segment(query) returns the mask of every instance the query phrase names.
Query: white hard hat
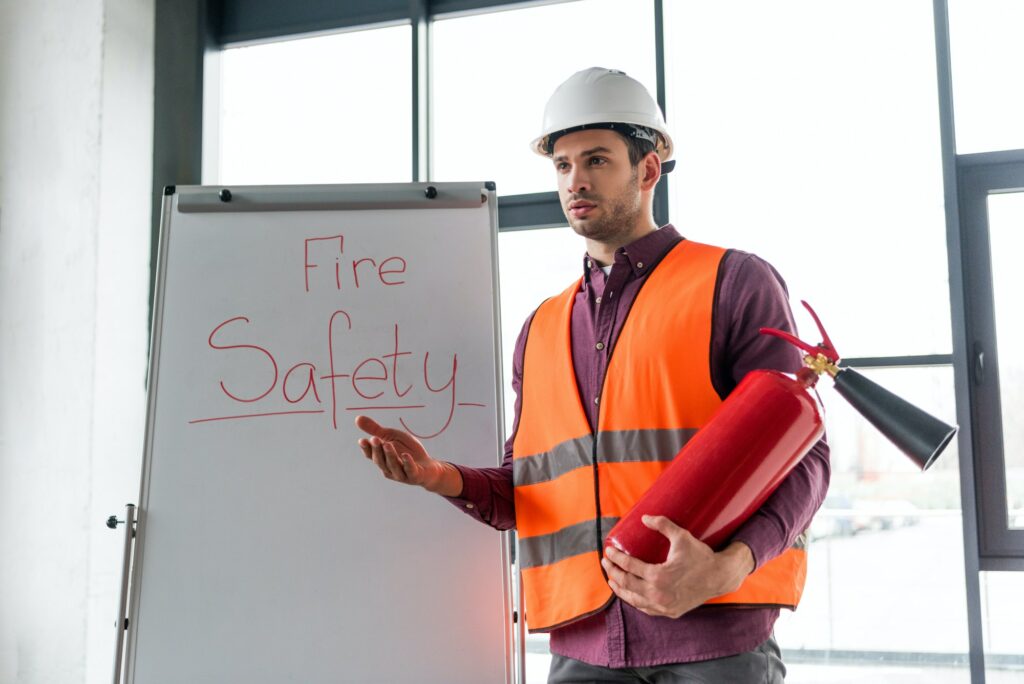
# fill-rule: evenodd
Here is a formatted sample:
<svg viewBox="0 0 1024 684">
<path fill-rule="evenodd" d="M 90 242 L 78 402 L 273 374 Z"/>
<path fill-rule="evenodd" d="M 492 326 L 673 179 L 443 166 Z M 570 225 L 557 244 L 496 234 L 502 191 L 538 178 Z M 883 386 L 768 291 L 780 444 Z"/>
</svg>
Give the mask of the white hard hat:
<svg viewBox="0 0 1024 684">
<path fill-rule="evenodd" d="M 672 141 L 660 109 L 643 85 L 622 71 L 593 67 L 574 74 L 559 86 L 548 101 L 544 111 L 542 133 L 530 144 L 533 150 L 542 156 L 551 156 L 555 140 L 562 135 L 580 130 L 595 128 L 612 129 L 626 136 L 650 140 L 662 162 L 670 161 L 674 151 Z"/>
</svg>

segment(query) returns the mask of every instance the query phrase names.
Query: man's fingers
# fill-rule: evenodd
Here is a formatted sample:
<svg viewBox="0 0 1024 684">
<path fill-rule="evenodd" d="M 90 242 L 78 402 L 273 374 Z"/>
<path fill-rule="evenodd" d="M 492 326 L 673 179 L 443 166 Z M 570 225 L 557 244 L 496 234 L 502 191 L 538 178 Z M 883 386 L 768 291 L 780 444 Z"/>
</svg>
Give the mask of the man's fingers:
<svg viewBox="0 0 1024 684">
<path fill-rule="evenodd" d="M 610 579 L 609 584 L 615 594 L 621 599 L 630 605 L 646 613 L 649 611 L 649 604 L 645 597 L 633 590 L 615 581 Z"/>
<path fill-rule="evenodd" d="M 380 470 L 385 477 L 389 479 L 399 479 L 402 475 L 396 475 L 396 468 L 388 463 L 388 458 L 384 448 L 385 444 L 379 438 L 374 437 L 369 440 L 371 452 L 371 459 Z M 401 470 L 399 467 L 398 471 L 400 474 Z"/>
<path fill-rule="evenodd" d="M 406 473 L 395 447 L 391 442 L 382 442 L 382 449 L 385 459 L 385 463 L 391 478 L 403 482 L 407 480 Z"/>
<path fill-rule="evenodd" d="M 384 427 L 367 416 L 358 416 L 355 421 L 356 426 L 371 436 L 356 440 L 365 457 L 372 460 L 386 478 L 409 484 L 419 484 L 421 465 L 413 455 L 417 445 L 410 445 L 406 443 L 408 436 L 399 430 Z"/>
<path fill-rule="evenodd" d="M 411 437 L 406 433 L 398 429 L 387 427 L 381 425 L 371 418 L 367 416 L 360 415 L 356 417 L 355 422 L 357 428 L 372 436 L 385 441 L 389 441 L 398 443 L 402 445 L 405 450 L 411 448 L 406 444 Z"/>
<path fill-rule="evenodd" d="M 640 591 L 644 580 L 640 577 L 626 571 L 607 558 L 602 560 L 602 565 L 609 579 L 616 582 L 619 585 L 634 591 Z"/>
<path fill-rule="evenodd" d="M 681 533 L 687 532 L 683 528 L 677 525 L 668 518 L 664 516 L 656 515 L 644 515 L 641 520 L 645 526 L 660 533 L 672 541 L 679 537 Z"/>
<path fill-rule="evenodd" d="M 631 556 L 613 547 L 609 546 L 605 548 L 605 556 L 613 563 L 627 572 L 637 576 L 647 578 L 653 566 Z"/>
<path fill-rule="evenodd" d="M 369 417 L 364 415 L 356 416 L 355 423 L 356 427 L 369 435 L 381 438 L 386 438 L 388 430 Z"/>
<path fill-rule="evenodd" d="M 369 440 L 371 453 L 371 459 L 380 470 L 385 477 L 391 477 L 391 472 L 387 464 L 386 456 L 383 449 L 383 443 L 379 439 L 374 437 Z"/>
<path fill-rule="evenodd" d="M 381 471 L 384 475 L 388 475 L 388 473 L 384 454 L 379 441 L 375 443 L 375 439 L 368 440 L 369 444 L 370 457 L 373 462 Z"/>
</svg>

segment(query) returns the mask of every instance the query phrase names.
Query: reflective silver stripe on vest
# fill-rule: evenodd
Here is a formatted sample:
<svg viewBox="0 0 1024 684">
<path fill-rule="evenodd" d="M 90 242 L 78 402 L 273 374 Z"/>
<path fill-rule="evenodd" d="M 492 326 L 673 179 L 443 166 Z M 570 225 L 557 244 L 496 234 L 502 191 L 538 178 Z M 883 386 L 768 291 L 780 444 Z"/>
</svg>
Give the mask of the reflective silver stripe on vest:
<svg viewBox="0 0 1024 684">
<path fill-rule="evenodd" d="M 598 436 L 598 462 L 605 463 L 670 461 L 698 430 L 692 428 L 679 429 L 633 430 L 602 432 Z M 513 460 L 514 486 L 524 486 L 550 481 L 578 468 L 591 465 L 592 435 L 585 436 L 559 443 L 549 451 Z"/>
<path fill-rule="evenodd" d="M 590 465 L 593 439 L 593 435 L 587 435 L 560 443 L 549 451 L 513 460 L 513 482 L 516 487 L 550 481 L 573 470 Z"/>
<path fill-rule="evenodd" d="M 562 529 L 557 532 L 518 540 L 521 569 L 549 565 L 573 556 L 597 550 L 594 544 L 595 538 L 595 520 L 589 520 Z M 606 539 L 611 530 L 620 519 L 616 517 L 601 517 L 602 540 Z M 807 550 L 807 536 L 802 533 L 796 539 L 790 549 Z"/>
<path fill-rule="evenodd" d="M 591 519 L 562 529 L 554 533 L 518 539 L 520 568 L 529 568 L 548 565 L 570 557 L 597 550 L 595 520 Z M 601 528 L 604 539 L 620 518 L 616 517 L 601 517 Z"/>
</svg>

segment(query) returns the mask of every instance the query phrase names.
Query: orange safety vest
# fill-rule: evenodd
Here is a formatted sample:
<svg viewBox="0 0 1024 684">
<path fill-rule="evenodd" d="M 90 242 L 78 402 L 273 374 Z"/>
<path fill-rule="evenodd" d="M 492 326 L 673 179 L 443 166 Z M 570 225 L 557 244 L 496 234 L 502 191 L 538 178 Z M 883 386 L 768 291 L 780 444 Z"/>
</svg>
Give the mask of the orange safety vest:
<svg viewBox="0 0 1024 684">
<path fill-rule="evenodd" d="M 711 383 L 710 360 L 711 326 L 718 266 L 726 250 L 685 240 L 669 252 L 641 288 L 614 347 L 601 390 L 597 432 L 592 432 L 582 405 L 574 373 L 570 334 L 571 312 L 580 281 L 542 304 L 534 315 L 526 343 L 519 428 L 513 444 L 514 495 L 521 571 L 526 603 L 526 619 L 531 632 L 549 631 L 605 609 L 614 597 L 600 564 L 606 535 L 662 473 L 689 438 L 706 423 L 722 401 Z M 749 575 L 737 591 L 714 599 L 710 603 L 796 607 L 802 592 L 806 571 L 806 554 L 800 543 Z"/>
</svg>

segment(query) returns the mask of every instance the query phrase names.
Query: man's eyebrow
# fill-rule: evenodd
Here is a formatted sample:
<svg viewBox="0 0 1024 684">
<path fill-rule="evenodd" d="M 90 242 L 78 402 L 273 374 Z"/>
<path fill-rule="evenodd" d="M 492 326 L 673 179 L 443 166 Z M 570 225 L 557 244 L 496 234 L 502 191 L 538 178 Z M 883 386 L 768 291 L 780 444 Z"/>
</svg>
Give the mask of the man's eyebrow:
<svg viewBox="0 0 1024 684">
<path fill-rule="evenodd" d="M 580 156 L 587 157 L 602 153 L 609 154 L 613 151 L 603 146 L 598 146 L 596 147 L 587 149 L 581 152 Z M 564 161 L 568 159 L 567 155 L 562 154 L 557 156 L 553 157 L 553 161 L 556 162 Z"/>
</svg>

